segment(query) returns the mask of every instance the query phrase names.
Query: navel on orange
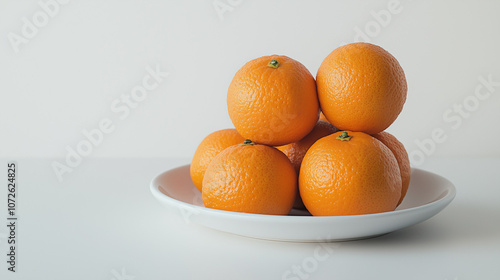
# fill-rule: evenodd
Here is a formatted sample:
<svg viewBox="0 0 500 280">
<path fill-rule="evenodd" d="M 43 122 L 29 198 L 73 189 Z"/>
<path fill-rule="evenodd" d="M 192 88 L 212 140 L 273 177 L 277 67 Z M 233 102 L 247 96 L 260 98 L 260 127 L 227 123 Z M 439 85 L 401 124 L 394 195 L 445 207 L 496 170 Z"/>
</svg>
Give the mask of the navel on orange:
<svg viewBox="0 0 500 280">
<path fill-rule="evenodd" d="M 236 73 L 229 86 L 227 97 L 227 103 L 229 115 L 237 131 L 244 137 L 257 143 L 275 146 L 293 143 L 303 138 L 312 130 L 318 119 L 319 109 L 315 80 L 306 67 L 297 61 L 285 56 L 273 55 L 257 58 L 247 63 Z"/>
</svg>

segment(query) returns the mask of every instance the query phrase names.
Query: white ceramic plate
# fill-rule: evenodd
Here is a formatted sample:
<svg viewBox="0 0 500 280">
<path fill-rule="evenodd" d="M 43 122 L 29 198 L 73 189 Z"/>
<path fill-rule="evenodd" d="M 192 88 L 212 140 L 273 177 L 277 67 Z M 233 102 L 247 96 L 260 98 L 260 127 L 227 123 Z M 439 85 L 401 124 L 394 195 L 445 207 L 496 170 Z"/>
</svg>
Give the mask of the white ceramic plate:
<svg viewBox="0 0 500 280">
<path fill-rule="evenodd" d="M 455 196 L 456 191 L 452 183 L 441 176 L 425 171 L 417 169 L 412 169 L 412 176 L 408 192 L 403 202 L 395 211 L 368 215 L 316 217 L 311 216 L 305 211 L 293 210 L 289 216 L 264 215 L 233 212 L 204 208 L 200 193 L 190 179 L 189 164 L 164 172 L 152 180 L 150 188 L 152 193 L 169 211 L 174 212 L 181 216 L 185 221 L 200 224 L 218 230 L 244 236 L 263 239 L 285 241 L 305 242 L 342 241 L 366 238 L 381 235 L 419 223 L 437 214 L 449 204 Z"/>
</svg>

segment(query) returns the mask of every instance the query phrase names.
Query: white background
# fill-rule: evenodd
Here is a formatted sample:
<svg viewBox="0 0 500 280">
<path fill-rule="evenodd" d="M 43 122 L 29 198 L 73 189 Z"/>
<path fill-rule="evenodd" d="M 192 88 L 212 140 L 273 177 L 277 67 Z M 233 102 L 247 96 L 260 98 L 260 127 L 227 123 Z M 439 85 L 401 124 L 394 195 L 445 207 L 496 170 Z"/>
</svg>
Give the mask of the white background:
<svg viewBox="0 0 500 280">
<path fill-rule="evenodd" d="M 500 167 L 500 159 L 457 159 L 429 158 L 424 168 L 450 179 L 457 187 L 457 196 L 447 208 L 427 221 L 380 237 L 357 241 L 321 244 L 313 243 L 278 242 L 243 237 L 210 229 L 191 222 L 185 211 L 171 211 L 160 204 L 149 192 L 149 181 L 160 172 L 190 162 L 188 160 L 144 159 L 89 159 L 60 184 L 50 171 L 50 160 L 18 160 L 18 183 L 17 273 L 7 271 L 6 256 L 9 236 L 4 218 L 0 219 L 0 280 L 36 280 L 40 279 L 59 280 L 200 280 L 297 280 L 330 280 L 335 279 L 364 280 L 368 279 L 385 280 L 465 280 L 470 279 L 499 280 L 500 239 L 498 171 Z M 329 248 L 330 253 L 314 265 L 315 252 L 319 248 Z M 0 192 L 0 214 L 5 213 L 7 197 L 3 186 Z M 301 279 L 298 273 L 286 273 L 296 266 L 306 275 Z M 5 174 L 6 161 L 0 159 L 1 173 Z M 0 182 L 7 182 L 3 174 Z"/>
<path fill-rule="evenodd" d="M 399 1 L 395 13 L 381 22 L 376 20 L 377 15 L 388 14 L 388 1 L 241 1 L 237 0 L 175 1 L 108 1 L 74 0 L 61 6 L 45 24 L 16 47 L 10 38 L 23 36 L 24 18 L 31 22 L 44 11 L 37 1 L 0 1 L 0 279 L 14 280 L 49 279 L 111 279 L 115 280 L 168 279 L 280 279 L 295 266 L 301 266 L 313 257 L 318 244 L 272 242 L 240 237 L 185 223 L 177 213 L 168 213 L 149 193 L 149 181 L 160 172 L 189 162 L 199 142 L 210 132 L 232 126 L 226 107 L 226 91 L 234 73 L 247 61 L 263 55 L 284 54 L 300 61 L 315 75 L 323 58 L 341 44 L 355 41 L 360 29 L 368 36 L 368 40 L 385 48 L 397 58 L 406 72 L 409 88 L 408 99 L 401 115 L 389 129 L 406 145 L 414 165 L 449 178 L 457 187 L 457 197 L 444 211 L 426 222 L 377 238 L 359 241 L 326 244 L 333 252 L 310 273 L 308 279 L 498 279 L 500 242 L 498 171 L 500 167 L 499 122 L 500 86 L 495 86 L 490 96 L 460 118 L 461 123 L 450 122 L 442 117 L 457 105 L 473 101 L 480 77 L 500 82 L 500 1 Z M 17 247 L 18 273 L 7 272 L 6 256 L 9 233 L 5 224 L 7 212 L 6 165 L 13 160 L 18 162 Z M 107 118 L 115 127 L 60 182 L 52 169 L 53 160 L 64 162 L 68 149 L 74 149 L 86 139 L 81 130 L 94 130 Z M 127 96 L 148 74 L 147 67 L 157 68 L 170 74 L 123 119 L 110 108 L 122 95 Z M 440 144 L 429 140 L 434 131 L 441 132 Z M 219 14 L 213 4 L 228 7 L 228 11 Z"/>
<path fill-rule="evenodd" d="M 364 40 L 356 31 L 362 29 L 370 41 L 385 48 L 397 58 L 405 71 L 409 85 L 408 98 L 402 113 L 389 130 L 403 142 L 410 153 L 418 149 L 430 156 L 499 156 L 500 85 L 486 100 L 479 101 L 466 118 L 452 111 L 450 115 L 463 120 L 460 124 L 444 120 L 443 114 L 457 105 L 473 98 L 480 76 L 500 81 L 499 1 L 397 1 L 389 19 L 377 22 L 375 14 L 388 13 L 391 1 L 210 1 L 74 1 L 60 6 L 58 12 L 25 43 L 19 43 L 17 54 L 8 34 L 23 36 L 24 17 L 33 23 L 33 16 L 43 10 L 37 1 L 0 1 L 0 132 L 0 155 L 11 157 L 65 157 L 68 147 L 75 149 L 84 138 L 82 129 L 93 130 L 103 118 L 110 118 L 116 128 L 86 157 L 191 157 L 200 141 L 210 132 L 233 126 L 227 114 L 226 99 L 227 88 L 235 72 L 247 61 L 263 55 L 284 54 L 302 62 L 314 76 L 323 58 L 342 43 Z M 130 95 L 133 87 L 141 84 L 147 68 L 156 66 L 170 75 L 123 119 L 111 110 L 111 103 L 122 95 Z M 431 137 L 434 129 L 443 129 L 445 140 L 434 147 L 420 148 L 415 142 Z M 413 164 L 418 167 L 424 160 L 412 153 Z M 220 9 L 230 8 L 219 13 L 213 4 L 219 4 Z"/>
</svg>

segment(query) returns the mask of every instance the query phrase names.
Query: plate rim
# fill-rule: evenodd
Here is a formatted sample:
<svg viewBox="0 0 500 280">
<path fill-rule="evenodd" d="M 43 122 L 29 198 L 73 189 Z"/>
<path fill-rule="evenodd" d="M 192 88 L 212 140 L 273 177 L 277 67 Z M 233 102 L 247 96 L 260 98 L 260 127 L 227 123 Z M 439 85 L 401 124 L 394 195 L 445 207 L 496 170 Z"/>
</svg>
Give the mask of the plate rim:
<svg viewBox="0 0 500 280">
<path fill-rule="evenodd" d="M 356 219 L 377 218 L 384 218 L 396 215 L 407 214 L 413 212 L 417 212 L 422 209 L 428 208 L 438 204 L 443 204 L 445 208 L 456 196 L 456 189 L 453 183 L 446 178 L 435 173 L 421 169 L 412 167 L 411 169 L 412 175 L 414 171 L 426 173 L 438 177 L 447 182 L 446 193 L 443 197 L 429 203 L 409 208 L 378 213 L 357 215 L 329 216 L 302 216 L 280 215 L 272 215 L 236 212 L 231 211 L 207 208 L 178 200 L 165 194 L 159 189 L 161 185 L 156 185 L 155 182 L 156 181 L 167 173 L 179 169 L 188 168 L 190 164 L 179 166 L 165 171 L 155 176 L 150 183 L 150 190 L 154 197 L 176 207 L 192 208 L 196 211 L 201 211 L 206 212 L 212 215 L 219 215 L 242 218 L 245 219 L 263 219 L 275 222 L 277 221 L 300 220 L 315 221 Z"/>
</svg>

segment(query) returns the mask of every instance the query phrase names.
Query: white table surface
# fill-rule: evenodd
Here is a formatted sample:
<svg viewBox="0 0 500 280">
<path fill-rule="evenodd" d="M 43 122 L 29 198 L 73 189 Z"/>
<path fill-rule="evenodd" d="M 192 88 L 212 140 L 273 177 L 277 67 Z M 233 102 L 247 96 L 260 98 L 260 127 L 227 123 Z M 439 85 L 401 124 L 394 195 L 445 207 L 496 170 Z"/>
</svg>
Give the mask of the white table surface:
<svg viewBox="0 0 500 280">
<path fill-rule="evenodd" d="M 453 182 L 458 190 L 454 201 L 438 215 L 420 224 L 380 237 L 366 240 L 327 244 L 275 242 L 242 237 L 220 232 L 186 222 L 176 213 L 169 213 L 149 193 L 149 182 L 155 175 L 170 168 L 189 163 L 189 159 L 87 159 L 60 183 L 52 170 L 50 159 L 15 159 L 18 164 L 18 232 L 17 273 L 8 272 L 5 260 L 0 266 L 0 279 L 62 279 L 66 280 L 89 279 L 117 280 L 192 279 L 436 279 L 500 279 L 500 179 L 500 159 L 459 158 L 453 159 L 441 159 L 429 158 L 421 168 L 440 174 Z M 0 229 L 0 252 L 2 261 L 7 258 L 6 183 L 0 184 L 0 217 L 3 225 Z M 1 159 L 0 179 L 6 182 L 6 163 L 12 159 Z M 315 252 L 321 252 L 322 260 L 315 259 Z"/>
</svg>

